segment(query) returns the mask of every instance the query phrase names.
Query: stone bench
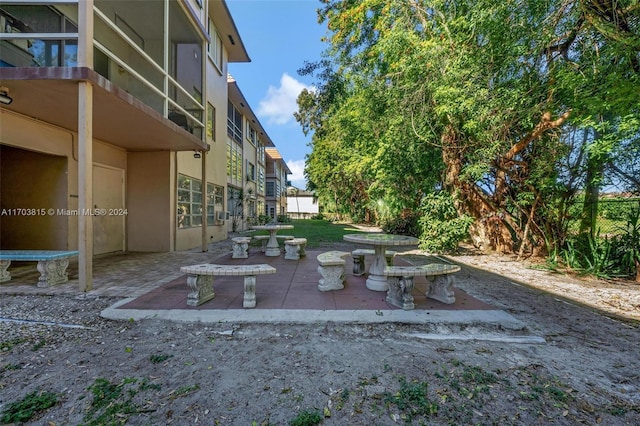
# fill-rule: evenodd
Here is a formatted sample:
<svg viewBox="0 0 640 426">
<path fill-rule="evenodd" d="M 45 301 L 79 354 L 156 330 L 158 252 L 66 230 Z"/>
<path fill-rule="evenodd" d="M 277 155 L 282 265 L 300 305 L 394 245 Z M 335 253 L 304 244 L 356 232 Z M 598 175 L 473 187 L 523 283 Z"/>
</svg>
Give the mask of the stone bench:
<svg viewBox="0 0 640 426">
<path fill-rule="evenodd" d="M 11 276 L 8 269 L 12 261 L 38 261 L 37 268 L 41 275 L 37 284 L 38 287 L 46 287 L 63 283 L 68 282 L 68 276 L 66 270 L 69 263 L 69 258 L 78 256 L 79 252 L 72 250 L 0 250 L 0 282 L 5 282 L 10 280 Z"/>
<path fill-rule="evenodd" d="M 256 241 L 261 242 L 261 251 L 264 253 L 266 250 L 266 245 L 269 240 L 270 236 L 268 235 L 256 235 L 251 238 Z"/>
<path fill-rule="evenodd" d="M 249 237 L 233 237 L 232 240 L 232 258 L 248 258 L 248 248 L 251 238 Z"/>
<path fill-rule="evenodd" d="M 374 255 L 375 251 L 372 249 L 357 249 L 353 250 L 351 254 L 353 259 L 353 276 L 361 276 L 365 274 L 365 255 Z M 393 266 L 393 259 L 397 252 L 390 250 L 386 250 L 385 255 L 387 262 L 387 266 Z"/>
<path fill-rule="evenodd" d="M 349 256 L 349 252 L 335 251 L 318 254 L 317 259 L 319 264 L 318 271 L 323 277 L 319 280 L 318 290 L 322 291 L 339 290 L 345 288 L 343 283 L 344 279 L 345 257 Z"/>
<path fill-rule="evenodd" d="M 392 305 L 407 310 L 414 308 L 414 299 L 411 294 L 414 285 L 413 281 L 415 276 L 423 276 L 433 278 L 426 293 L 427 297 L 434 299 L 447 304 L 453 304 L 455 300 L 453 289 L 455 281 L 452 274 L 461 270 L 458 265 L 440 264 L 428 264 L 426 265 L 402 266 L 387 266 L 384 271 L 384 274 L 387 278 L 389 287 L 387 294 L 386 301 Z"/>
<path fill-rule="evenodd" d="M 271 274 L 276 273 L 276 269 L 269 264 L 237 265 L 201 264 L 181 267 L 181 271 L 188 274 L 187 283 L 190 289 L 187 300 L 187 304 L 191 306 L 197 306 L 215 297 L 214 288 L 213 289 L 214 276 L 244 276 L 244 291 L 243 308 L 253 308 L 256 304 L 255 288 L 257 275 Z"/>
<path fill-rule="evenodd" d="M 285 250 L 285 254 L 284 258 L 290 260 L 299 260 L 301 256 L 306 256 L 305 249 L 307 242 L 307 238 L 292 238 L 284 241 Z"/>
</svg>

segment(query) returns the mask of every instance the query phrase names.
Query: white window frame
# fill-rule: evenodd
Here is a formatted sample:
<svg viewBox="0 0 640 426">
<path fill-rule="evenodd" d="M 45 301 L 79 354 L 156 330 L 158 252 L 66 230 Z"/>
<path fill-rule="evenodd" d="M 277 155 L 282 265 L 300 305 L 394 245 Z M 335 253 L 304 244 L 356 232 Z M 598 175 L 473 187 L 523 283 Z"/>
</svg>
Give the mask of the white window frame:
<svg viewBox="0 0 640 426">
<path fill-rule="evenodd" d="M 210 38 L 210 41 L 207 46 L 207 52 L 209 57 L 218 70 L 222 75 L 223 71 L 223 48 L 222 41 L 212 20 L 209 17 L 208 20 L 207 31 Z"/>
<path fill-rule="evenodd" d="M 182 174 L 178 174 L 177 197 L 177 215 L 176 226 L 180 229 L 190 228 L 202 226 L 202 219 L 203 197 L 201 180 Z"/>
</svg>

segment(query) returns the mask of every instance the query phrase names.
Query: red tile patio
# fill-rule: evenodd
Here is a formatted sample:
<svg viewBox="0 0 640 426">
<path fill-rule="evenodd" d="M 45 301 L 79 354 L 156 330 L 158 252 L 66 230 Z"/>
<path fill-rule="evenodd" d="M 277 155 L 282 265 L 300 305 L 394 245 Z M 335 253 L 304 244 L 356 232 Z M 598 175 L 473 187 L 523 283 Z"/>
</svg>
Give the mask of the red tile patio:
<svg viewBox="0 0 640 426">
<path fill-rule="evenodd" d="M 245 259 L 232 259 L 230 253 L 210 261 L 210 263 L 231 264 L 251 264 L 268 263 L 277 269 L 277 274 L 257 276 L 256 291 L 256 309 L 363 310 L 381 310 L 400 309 L 385 303 L 386 293 L 368 290 L 365 285 L 366 275 L 358 277 L 352 274 L 353 265 L 350 259 L 346 259 L 345 274 L 345 289 L 336 291 L 322 292 L 317 288 L 320 275 L 317 271 L 318 265 L 316 257 L 321 251 L 307 250 L 307 255 L 298 261 L 285 260 L 283 255 L 276 257 L 267 257 L 257 248 L 251 246 L 249 257 Z M 161 310 L 168 309 L 205 310 L 219 310 L 242 309 L 243 291 L 243 277 L 215 277 L 214 284 L 215 298 L 197 307 L 188 306 L 186 302 L 189 289 L 184 275 L 150 291 L 119 307 L 119 309 Z M 413 293 L 416 310 L 492 310 L 497 309 L 473 297 L 459 289 L 455 289 L 456 303 L 449 305 L 426 298 L 427 279 L 423 277 L 416 277 Z M 395 265 L 407 265 L 400 255 L 394 259 Z M 372 260 L 371 256 L 367 257 L 367 268 Z"/>
</svg>

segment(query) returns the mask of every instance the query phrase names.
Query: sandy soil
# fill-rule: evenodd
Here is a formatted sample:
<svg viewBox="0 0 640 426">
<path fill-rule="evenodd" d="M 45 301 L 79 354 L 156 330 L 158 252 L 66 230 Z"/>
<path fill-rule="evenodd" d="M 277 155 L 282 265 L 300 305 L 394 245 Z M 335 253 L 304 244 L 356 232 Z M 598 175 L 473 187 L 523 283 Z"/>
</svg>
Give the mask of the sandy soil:
<svg viewBox="0 0 640 426">
<path fill-rule="evenodd" d="M 615 425 L 640 425 L 640 286 L 630 283 L 610 283 L 579 279 L 532 269 L 511 259 L 470 253 L 452 258 L 464 266 L 458 277 L 459 287 L 528 324 L 526 330 L 502 330 L 478 324 L 456 327 L 449 325 L 420 326 L 397 324 L 246 325 L 174 323 L 149 320 L 137 322 L 104 320 L 98 314 L 117 300 L 105 298 L 88 300 L 65 297 L 1 296 L 0 317 L 22 319 L 26 322 L 0 322 L 0 423 L 15 421 L 15 402 L 37 402 L 37 396 L 55 395 L 53 406 L 35 413 L 25 424 L 43 425 L 106 424 L 304 425 L 319 419 L 324 425 L 454 424 L 563 425 L 590 424 Z M 545 343 L 534 343 L 521 337 L 541 336 Z"/>
</svg>

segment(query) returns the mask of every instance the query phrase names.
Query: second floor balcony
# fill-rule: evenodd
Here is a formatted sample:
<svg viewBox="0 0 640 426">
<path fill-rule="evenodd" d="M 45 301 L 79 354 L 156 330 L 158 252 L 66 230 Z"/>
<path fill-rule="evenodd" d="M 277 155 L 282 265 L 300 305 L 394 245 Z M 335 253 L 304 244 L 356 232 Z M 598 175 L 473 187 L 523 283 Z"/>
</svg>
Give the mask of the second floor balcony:
<svg viewBox="0 0 640 426">
<path fill-rule="evenodd" d="M 64 113 L 76 110 L 73 105 L 77 98 L 73 82 L 80 80 L 90 80 L 94 86 L 94 117 L 120 115 L 124 129 L 135 133 L 135 128 L 146 124 L 146 128 L 159 121 L 180 137 L 170 138 L 157 148 L 175 150 L 207 148 L 204 140 L 205 116 L 205 61 L 209 36 L 197 15 L 186 0 L 94 0 L 92 34 L 93 63 L 91 67 L 78 68 L 79 24 L 78 0 L 27 3 L 23 1 L 3 0 L 0 5 L 0 85 L 9 87 L 16 102 L 6 108 L 72 129 L 72 119 Z M 128 148 L 142 149 L 132 140 Z M 101 137 L 98 120 L 94 120 L 98 128 L 96 137 Z M 116 137 L 103 134 L 108 141 Z"/>
</svg>

